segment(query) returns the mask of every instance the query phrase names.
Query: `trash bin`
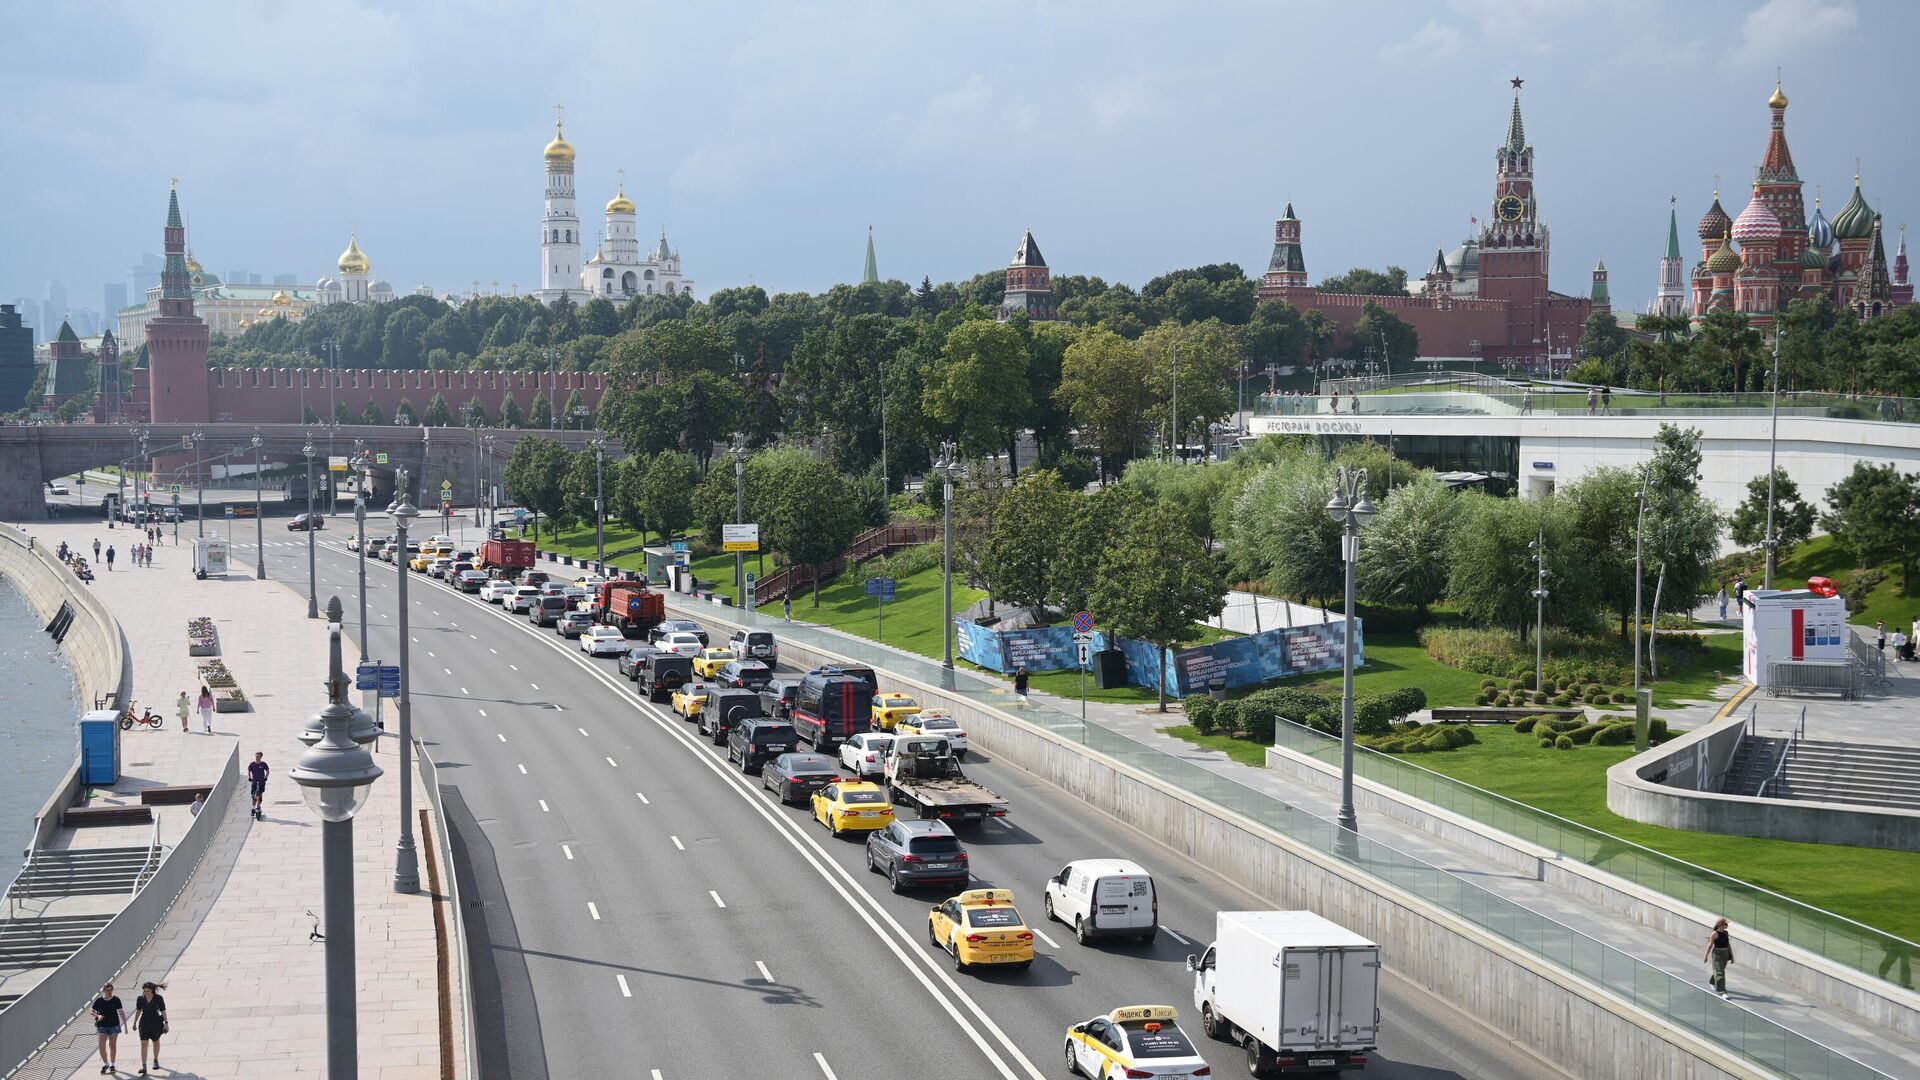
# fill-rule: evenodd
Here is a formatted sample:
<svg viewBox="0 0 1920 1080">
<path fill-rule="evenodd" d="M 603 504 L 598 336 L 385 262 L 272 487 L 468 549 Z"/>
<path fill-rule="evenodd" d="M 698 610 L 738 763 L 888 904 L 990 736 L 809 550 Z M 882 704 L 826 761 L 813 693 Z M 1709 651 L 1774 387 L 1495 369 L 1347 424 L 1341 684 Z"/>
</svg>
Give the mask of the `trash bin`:
<svg viewBox="0 0 1920 1080">
<path fill-rule="evenodd" d="M 1209 697 L 1216 700 L 1225 699 L 1226 681 L 1223 677 L 1216 676 L 1208 679 L 1207 686 Z"/>
</svg>

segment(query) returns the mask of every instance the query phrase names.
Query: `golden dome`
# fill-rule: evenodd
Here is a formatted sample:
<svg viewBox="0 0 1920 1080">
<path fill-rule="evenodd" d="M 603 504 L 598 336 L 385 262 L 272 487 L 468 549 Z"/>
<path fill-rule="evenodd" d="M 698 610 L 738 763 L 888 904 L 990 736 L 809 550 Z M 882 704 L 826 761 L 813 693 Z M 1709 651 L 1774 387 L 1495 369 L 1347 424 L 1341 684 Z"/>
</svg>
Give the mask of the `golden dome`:
<svg viewBox="0 0 1920 1080">
<path fill-rule="evenodd" d="M 186 256 L 186 268 L 190 274 L 198 274 L 203 272 L 203 266 L 194 257 L 190 249 Z"/>
<path fill-rule="evenodd" d="M 277 307 L 287 307 L 291 305 L 292 299 L 283 289 L 276 292 L 272 298 L 272 304 Z"/>
<path fill-rule="evenodd" d="M 1789 102 L 1781 87 L 1777 81 L 1775 90 L 1767 101 L 1770 108 L 1786 108 Z"/>
<path fill-rule="evenodd" d="M 564 164 L 571 165 L 575 159 L 575 149 L 565 140 L 561 126 L 557 121 L 555 138 L 544 149 L 544 159 L 549 165 Z"/>
<path fill-rule="evenodd" d="M 349 248 L 340 256 L 337 265 L 341 274 L 354 274 L 363 275 L 369 272 L 370 262 L 357 246 L 357 234 L 350 234 Z"/>
<path fill-rule="evenodd" d="M 606 204 L 605 211 L 608 214 L 620 213 L 625 214 L 636 214 L 636 205 L 624 195 L 624 186 L 622 185 L 618 194 Z"/>
</svg>

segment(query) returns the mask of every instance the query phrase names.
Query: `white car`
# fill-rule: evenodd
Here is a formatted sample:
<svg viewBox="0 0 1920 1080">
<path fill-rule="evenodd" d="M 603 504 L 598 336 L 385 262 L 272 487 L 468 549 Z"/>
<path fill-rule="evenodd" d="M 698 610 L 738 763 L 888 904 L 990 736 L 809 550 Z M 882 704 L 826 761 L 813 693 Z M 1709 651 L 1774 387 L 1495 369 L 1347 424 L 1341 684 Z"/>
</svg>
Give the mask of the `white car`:
<svg viewBox="0 0 1920 1080">
<path fill-rule="evenodd" d="M 600 585 L 605 583 L 606 579 L 598 575 L 588 574 L 575 579 L 574 584 L 590 591 L 596 591 Z"/>
<path fill-rule="evenodd" d="M 895 737 L 891 732 L 866 732 L 852 735 L 840 745 L 840 758 L 842 766 L 859 778 L 878 777 L 884 770 L 885 758 Z"/>
<path fill-rule="evenodd" d="M 604 626 L 597 626 L 580 635 L 579 640 L 581 650 L 593 656 L 608 655 L 618 656 L 624 654 L 628 646 L 627 640 L 622 632 L 612 627 Z"/>
<path fill-rule="evenodd" d="M 657 642 L 655 647 L 664 652 L 691 658 L 698 656 L 704 646 L 699 636 L 691 632 L 675 631 L 665 635 Z"/>
<path fill-rule="evenodd" d="M 68 486 L 64 482 L 58 481 L 52 481 L 49 486 L 51 494 L 63 496 L 69 494 Z"/>
<path fill-rule="evenodd" d="M 921 734 L 945 736 L 952 747 L 956 759 L 963 761 L 969 749 L 966 733 L 955 718 L 940 712 L 924 711 L 918 714 L 902 719 L 896 727 L 896 734 Z"/>
<path fill-rule="evenodd" d="M 429 575 L 435 578 L 445 579 L 449 569 L 455 561 L 448 556 L 434 559 L 429 565 Z"/>
<path fill-rule="evenodd" d="M 525 613 L 533 603 L 537 602 L 541 592 L 536 586 L 515 586 L 511 594 L 503 602 L 503 607 L 508 611 L 514 613 Z"/>
<path fill-rule="evenodd" d="M 495 578 L 490 580 L 481 587 L 479 595 L 482 600 L 489 603 L 502 603 L 515 592 L 516 588 L 512 583 L 503 579 Z"/>
</svg>

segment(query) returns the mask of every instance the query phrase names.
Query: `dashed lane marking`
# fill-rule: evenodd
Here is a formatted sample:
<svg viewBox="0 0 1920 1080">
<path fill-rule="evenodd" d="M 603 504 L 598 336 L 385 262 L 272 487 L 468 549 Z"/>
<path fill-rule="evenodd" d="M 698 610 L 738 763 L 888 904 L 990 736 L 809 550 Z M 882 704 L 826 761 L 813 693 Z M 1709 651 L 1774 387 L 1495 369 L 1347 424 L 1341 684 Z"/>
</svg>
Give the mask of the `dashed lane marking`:
<svg viewBox="0 0 1920 1080">
<path fill-rule="evenodd" d="M 537 800 L 538 804 L 543 812 L 550 812 L 549 807 L 546 801 L 542 799 L 543 800 Z"/>
<path fill-rule="evenodd" d="M 677 850 L 684 851 L 686 850 L 684 845 L 677 836 L 670 836 L 670 838 Z"/>
<path fill-rule="evenodd" d="M 725 909 L 727 905 L 717 892 L 713 890 L 709 890 L 709 895 L 720 909 Z"/>
<path fill-rule="evenodd" d="M 574 856 L 569 845 L 563 844 L 561 846 L 566 859 L 570 861 L 574 859 Z"/>
<path fill-rule="evenodd" d="M 601 917 L 594 902 L 588 902 L 587 906 L 591 917 L 595 921 L 599 921 Z"/>
</svg>

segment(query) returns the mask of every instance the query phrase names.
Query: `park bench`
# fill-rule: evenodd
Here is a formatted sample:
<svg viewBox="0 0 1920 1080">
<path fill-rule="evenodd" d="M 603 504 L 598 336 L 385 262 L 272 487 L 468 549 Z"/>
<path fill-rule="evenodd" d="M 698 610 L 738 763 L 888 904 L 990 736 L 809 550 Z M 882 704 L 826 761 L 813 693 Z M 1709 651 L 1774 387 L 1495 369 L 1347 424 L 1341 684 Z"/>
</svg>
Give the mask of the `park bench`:
<svg viewBox="0 0 1920 1080">
<path fill-rule="evenodd" d="M 103 805 L 74 807 L 63 811 L 62 825 L 76 827 L 134 825 L 150 824 L 153 819 L 151 809 L 145 805 Z"/>
</svg>

